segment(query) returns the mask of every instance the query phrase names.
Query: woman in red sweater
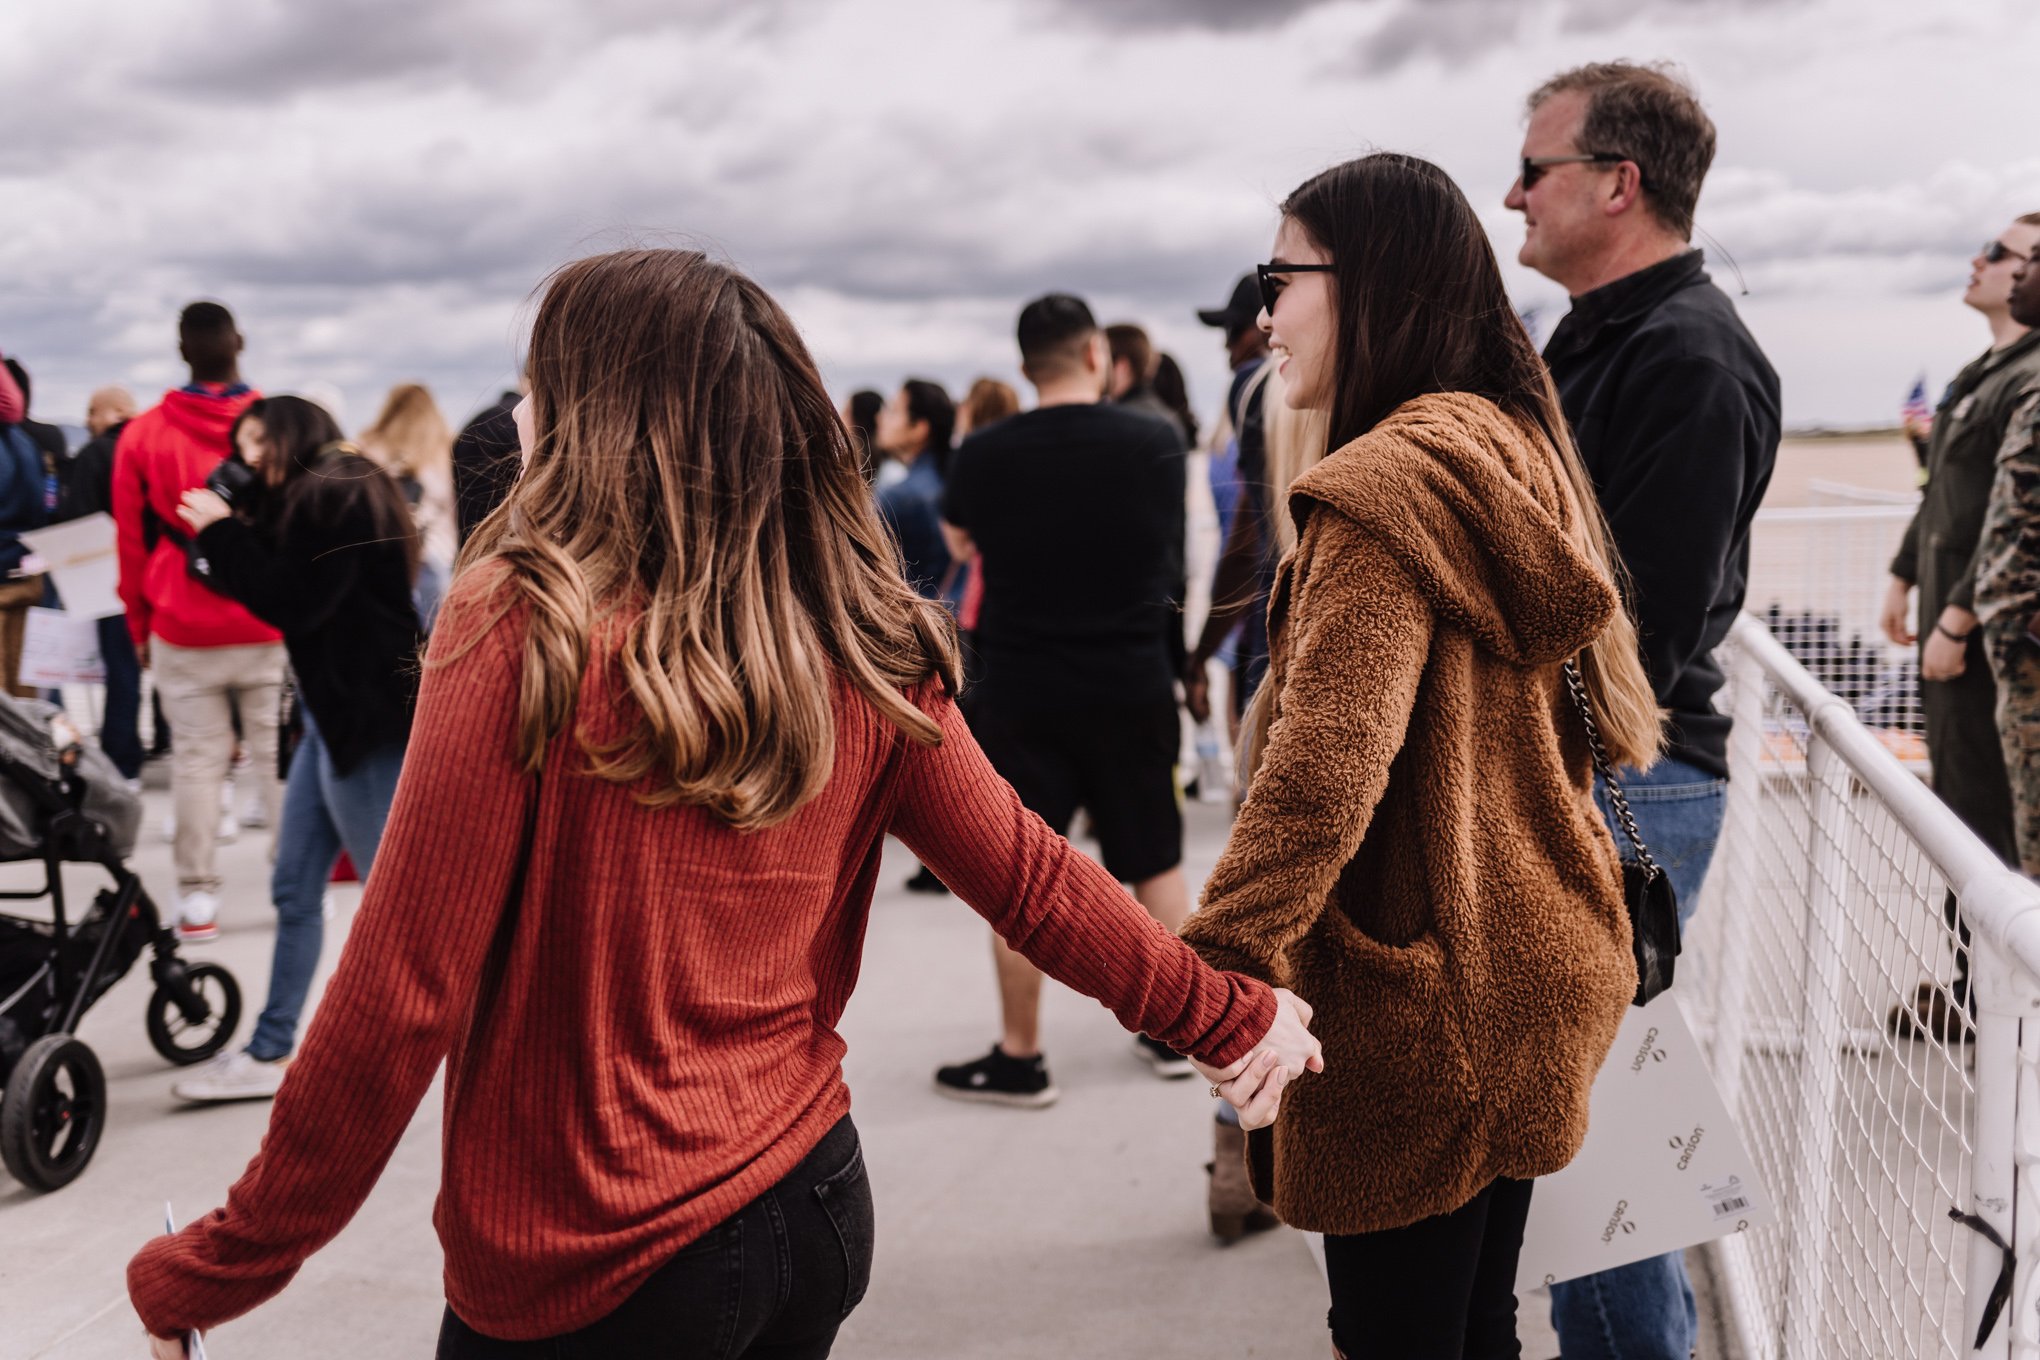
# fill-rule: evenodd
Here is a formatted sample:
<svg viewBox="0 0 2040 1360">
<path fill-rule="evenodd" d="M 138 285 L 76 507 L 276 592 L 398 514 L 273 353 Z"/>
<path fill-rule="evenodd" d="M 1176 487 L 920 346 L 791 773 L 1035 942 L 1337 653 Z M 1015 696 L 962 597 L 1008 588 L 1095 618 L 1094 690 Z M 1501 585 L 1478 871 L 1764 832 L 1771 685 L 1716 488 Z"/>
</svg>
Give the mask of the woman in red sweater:
<svg viewBox="0 0 2040 1360">
<path fill-rule="evenodd" d="M 404 771 L 360 914 L 315 1021 L 280 1090 L 262 1148 L 221 1209 L 147 1246 L 129 1266 L 130 1294 L 159 1355 L 272 1297 L 364 1200 L 445 1059 L 443 1182 L 435 1218 L 446 1256 L 441 1356 L 823 1356 L 869 1280 L 873 1216 L 835 1029 L 854 982 L 884 834 L 894 833 L 1039 968 L 1106 1004 L 1123 1023 L 1192 1055 L 1255 1125 L 1271 1119 L 1285 1081 L 1321 1063 L 1301 1002 L 1207 966 L 1029 812 L 987 765 L 954 707 L 957 655 L 948 615 L 904 583 L 834 409 L 790 320 L 755 283 L 693 251 L 637 250 L 580 260 L 555 274 L 533 324 L 522 480 L 470 542 L 431 643 Z"/>
</svg>

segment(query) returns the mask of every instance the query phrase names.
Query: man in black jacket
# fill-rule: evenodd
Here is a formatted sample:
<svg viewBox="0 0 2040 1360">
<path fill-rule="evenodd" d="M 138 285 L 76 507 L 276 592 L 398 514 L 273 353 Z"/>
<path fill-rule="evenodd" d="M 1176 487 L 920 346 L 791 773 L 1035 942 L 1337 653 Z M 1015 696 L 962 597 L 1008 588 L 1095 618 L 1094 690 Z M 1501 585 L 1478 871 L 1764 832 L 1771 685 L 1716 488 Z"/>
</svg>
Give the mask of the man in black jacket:
<svg viewBox="0 0 2040 1360">
<path fill-rule="evenodd" d="M 1652 789 L 1634 808 L 1645 839 L 1669 872 L 1683 915 L 1691 915 L 1718 838 L 1725 806 L 1729 720 L 1712 703 L 1724 680 L 1711 655 L 1743 606 L 1751 524 L 1773 470 L 1780 433 L 1780 382 L 1726 296 L 1711 283 L 1690 240 L 1694 210 L 1716 144 L 1713 126 L 1689 87 L 1666 69 L 1615 63 L 1585 66 L 1553 78 L 1531 96 L 1520 175 L 1504 202 L 1527 220 L 1519 260 L 1565 286 L 1574 303 L 1545 350 L 1567 416 L 1628 570 L 1646 668 L 1668 717 L 1666 760 L 1624 783 Z M 1697 1326 L 1693 1295 L 1676 1252 L 1553 1287 L 1553 1318 L 1566 1356 L 1688 1360 Z"/>
</svg>

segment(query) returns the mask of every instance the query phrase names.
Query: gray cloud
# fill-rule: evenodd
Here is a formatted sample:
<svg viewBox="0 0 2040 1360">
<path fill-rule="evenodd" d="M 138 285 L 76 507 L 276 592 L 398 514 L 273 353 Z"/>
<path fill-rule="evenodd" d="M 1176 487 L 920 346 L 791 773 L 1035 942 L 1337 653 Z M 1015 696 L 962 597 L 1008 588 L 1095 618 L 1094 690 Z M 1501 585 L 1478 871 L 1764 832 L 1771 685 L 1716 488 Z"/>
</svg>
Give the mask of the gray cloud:
<svg viewBox="0 0 2040 1360">
<path fill-rule="evenodd" d="M 1221 31 L 1235 31 L 1279 27 L 1305 11 L 1321 7 L 1332 0 L 1042 0 L 1047 4 L 1096 26 L 1113 29 L 1146 30 L 1197 28 Z"/>
<path fill-rule="evenodd" d="M 1395 5 L 1393 13 L 1355 47 L 1352 63 L 1360 74 L 1381 76 L 1428 57 L 1449 68 L 1460 66 L 1519 39 L 1528 26 L 1553 21 L 1562 33 L 1578 35 L 1613 32 L 1647 16 L 1661 24 L 1716 20 L 1737 11 L 1807 7 L 1816 0 L 1403 0 Z"/>
<path fill-rule="evenodd" d="M 561 259 L 643 238 L 724 252 L 786 300 L 839 381 L 1011 370 L 1011 320 L 1021 300 L 1052 287 L 1084 292 L 1103 314 L 1140 320 L 1193 364 L 1193 382 L 1208 401 L 1224 378 L 1213 338 L 1193 322 L 1267 246 L 1280 190 L 1365 144 L 1411 147 L 1446 164 L 1487 209 L 1505 257 L 1521 229 L 1497 208 L 1520 90 L 1598 45 L 1682 59 L 1703 79 L 1726 135 L 1700 220 L 1738 256 L 1759 298 L 1903 297 L 1943 292 L 2006 199 L 2039 198 L 2040 166 L 1992 166 L 1988 119 L 1936 109 L 1984 78 L 1943 79 L 1936 60 L 1872 60 L 1875 35 L 1833 52 L 1807 40 L 1864 7 L 1886 16 L 1887 46 L 1914 52 L 1923 20 L 1900 0 L 1523 0 L 1289 0 L 1231 5 L 1130 0 L 884 0 L 887 27 L 869 0 L 777 0 L 766 8 L 637 0 L 450 0 L 413 11 L 370 0 L 342 8 L 237 0 L 172 17 L 137 0 L 76 0 L 44 23 L 73 25 L 59 44 L 0 9 L 0 88 L 23 90 L 0 153 L 11 228 L 0 236 L 0 349 L 24 354 L 59 415 L 109 379 L 149 387 L 174 377 L 173 315 L 191 296 L 218 295 L 244 317 L 253 377 L 280 390 L 325 378 L 368 407 L 386 382 L 423 377 L 456 409 L 488 396 L 510 365 L 531 288 Z M 1921 103 L 1870 156 L 1847 164 L 1851 90 L 1915 90 Z M 1803 53 L 1774 78 L 1714 29 L 1755 27 L 1752 6 L 1779 16 L 1764 35 Z M 1265 99 L 1213 101 L 1211 72 L 1180 57 L 1282 75 Z M 54 78 L 63 52 L 100 33 L 99 59 Z M 1370 79 L 1326 66 L 1324 52 L 1372 52 Z M 1980 169 L 1948 168 L 1942 137 L 1960 139 Z M 1091 22 L 1039 23 L 1047 4 L 1076 6 Z M 1542 280 L 1513 275 L 1527 300 L 1552 295 Z"/>
</svg>

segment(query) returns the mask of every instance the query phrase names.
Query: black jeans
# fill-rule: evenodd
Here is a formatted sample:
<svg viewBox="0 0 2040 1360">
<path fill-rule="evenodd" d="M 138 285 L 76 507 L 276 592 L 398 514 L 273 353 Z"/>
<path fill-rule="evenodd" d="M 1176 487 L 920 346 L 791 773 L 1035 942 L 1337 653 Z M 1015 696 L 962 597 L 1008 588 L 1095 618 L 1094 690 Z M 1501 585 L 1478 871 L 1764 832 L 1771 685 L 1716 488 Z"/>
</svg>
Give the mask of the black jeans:
<svg viewBox="0 0 2040 1360">
<path fill-rule="evenodd" d="M 1460 1209 L 1398 1229 L 1350 1236 L 1326 1235 L 1324 1242 L 1332 1303 L 1330 1321 L 1335 1344 L 1348 1360 L 1494 1360 L 1517 1360 L 1515 1277 L 1533 1183 L 1500 1178 Z"/>
<path fill-rule="evenodd" d="M 874 1239 L 873 1200 L 856 1131 L 847 1116 L 779 1183 L 664 1264 L 614 1312 L 576 1332 L 538 1341 L 502 1342 L 473 1331 L 448 1308 L 438 1342 L 438 1360 L 627 1360 L 655 1356 L 665 1360 L 820 1360 L 828 1355 L 842 1322 L 861 1300 L 869 1283 Z"/>
</svg>

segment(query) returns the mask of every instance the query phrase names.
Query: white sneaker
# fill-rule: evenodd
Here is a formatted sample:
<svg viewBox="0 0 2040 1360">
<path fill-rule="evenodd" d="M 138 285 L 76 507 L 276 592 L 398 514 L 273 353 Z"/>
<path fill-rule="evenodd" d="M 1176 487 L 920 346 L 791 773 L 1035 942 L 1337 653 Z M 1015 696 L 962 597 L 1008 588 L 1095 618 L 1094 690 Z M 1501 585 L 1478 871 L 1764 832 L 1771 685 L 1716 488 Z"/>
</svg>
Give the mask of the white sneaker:
<svg viewBox="0 0 2040 1360">
<path fill-rule="evenodd" d="M 256 1059 L 244 1049 L 220 1054 L 173 1085 L 171 1093 L 182 1100 L 203 1103 L 273 1098 L 280 1088 L 289 1060 L 264 1061 Z"/>
<path fill-rule="evenodd" d="M 333 893 L 329 890 L 324 893 L 322 900 L 322 919 L 327 922 L 334 920 L 338 909 L 337 901 Z"/>
<path fill-rule="evenodd" d="M 160 828 L 160 838 L 165 843 L 174 843 L 176 836 L 176 819 L 174 810 L 165 813 Z"/>
<path fill-rule="evenodd" d="M 240 826 L 247 829 L 263 829 L 269 825 L 266 801 L 263 796 L 263 790 L 258 786 L 250 789 L 239 815 Z"/>
<path fill-rule="evenodd" d="M 216 833 L 216 842 L 223 844 L 237 841 L 241 827 L 240 820 L 229 807 L 222 810 Z"/>
<path fill-rule="evenodd" d="M 221 900 L 216 894 L 200 890 L 182 895 L 177 904 L 177 935 L 179 940 L 186 943 L 216 940 L 219 932 L 215 921 Z"/>
</svg>

